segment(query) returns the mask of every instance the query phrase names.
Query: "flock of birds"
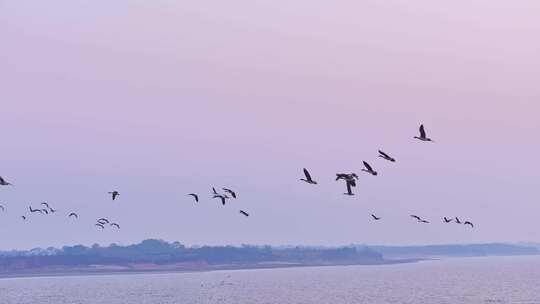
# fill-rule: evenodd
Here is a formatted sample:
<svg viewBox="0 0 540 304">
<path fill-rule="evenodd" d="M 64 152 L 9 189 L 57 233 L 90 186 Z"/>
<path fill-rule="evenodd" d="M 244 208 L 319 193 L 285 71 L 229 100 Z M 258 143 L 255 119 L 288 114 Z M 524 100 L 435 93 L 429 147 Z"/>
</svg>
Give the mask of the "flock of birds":
<svg viewBox="0 0 540 304">
<path fill-rule="evenodd" d="M 353 172 L 354 173 L 337 173 L 335 181 L 343 180 L 345 183 L 347 192 L 343 193 L 350 196 L 354 195 L 352 188 L 356 187 L 356 182 L 359 178 L 357 174 Z M 425 142 L 434 142 L 431 138 L 427 137 L 424 125 L 420 125 L 419 132 L 419 136 L 414 136 L 415 139 Z M 468 225 L 474 228 L 474 224 L 470 221 L 466 221 L 462 222 L 458 217 L 452 218 L 443 217 L 444 224 L 453 222 L 460 224 Z M 308 170 L 305 167 L 303 170 L 305 178 L 301 178 L 300 180 L 309 184 L 315 185 L 319 184 L 313 178 Z M 373 176 L 377 176 L 378 174 L 368 162 L 363 161 L 364 168 L 361 170 Z M 378 157 L 391 162 L 396 162 L 396 159 L 392 157 L 388 154 L 380 150 L 377 152 L 379 153 Z M 409 217 L 416 219 L 418 223 L 430 224 L 430 221 L 413 214 Z M 383 219 L 375 214 L 371 214 L 372 219 L 376 221 Z"/>
<path fill-rule="evenodd" d="M 353 190 L 359 177 L 355 172 L 350 173 L 337 173 L 335 180 L 339 181 L 341 180 L 345 182 L 346 190 L 345 195 L 351 196 L 355 195 Z M 226 205 L 228 199 L 237 199 L 237 192 L 229 188 L 222 187 L 223 192 L 219 192 L 213 186 L 211 196 L 215 199 L 219 199 L 222 205 Z M 43 215 L 53 214 L 57 212 L 48 202 L 42 202 L 39 208 L 35 208 L 29 206 L 30 215 L 36 213 Z M 95 224 L 97 228 L 102 230 L 108 227 L 114 227 L 120 230 L 120 225 L 105 218 L 98 218 Z M 451 218 L 443 217 L 443 223 L 454 223 L 466 225 L 474 228 L 474 224 L 470 221 L 462 221 L 457 217 Z M 434 142 L 431 138 L 427 137 L 424 126 L 420 124 L 419 132 L 419 136 L 414 136 L 415 139 L 425 142 Z M 308 184 L 317 185 L 317 182 L 306 168 L 303 169 L 304 178 L 299 179 Z M 363 167 L 362 171 L 373 176 L 377 176 L 378 172 L 367 162 L 363 160 Z M 379 157 L 390 162 L 396 162 L 396 159 L 379 149 Z M 419 216 L 413 214 L 409 216 L 419 223 L 430 224 L 429 220 L 424 219 Z M 120 196 L 119 192 L 115 190 L 108 193 L 114 202 Z M 13 185 L 0 176 L 0 186 L 8 186 Z M 197 204 L 200 198 L 197 193 L 186 194 L 192 197 Z M 67 215 L 68 218 L 79 219 L 79 214 L 72 212 Z M 239 210 L 240 214 L 246 217 L 251 216 L 246 210 Z M 383 218 L 371 213 L 372 220 L 378 221 Z M 0 204 L 0 211 L 5 212 L 6 210 L 4 206 Z M 22 220 L 27 220 L 27 215 L 21 215 Z"/>
</svg>

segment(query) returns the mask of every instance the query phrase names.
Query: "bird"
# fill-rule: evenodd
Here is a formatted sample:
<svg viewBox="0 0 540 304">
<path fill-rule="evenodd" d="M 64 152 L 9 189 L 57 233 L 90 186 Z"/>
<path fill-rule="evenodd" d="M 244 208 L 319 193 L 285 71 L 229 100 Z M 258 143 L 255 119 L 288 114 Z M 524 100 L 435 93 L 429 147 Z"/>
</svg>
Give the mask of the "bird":
<svg viewBox="0 0 540 304">
<path fill-rule="evenodd" d="M 430 138 L 426 137 L 426 134 L 425 129 L 423 124 L 421 124 L 419 130 L 420 134 L 419 138 L 418 136 L 413 137 L 416 139 L 423 141 L 429 142 L 433 142 L 434 141 Z"/>
<path fill-rule="evenodd" d="M 111 222 L 107 219 L 105 218 L 101 218 L 96 221 L 101 224 L 106 223 L 107 223 L 107 224 Z"/>
<path fill-rule="evenodd" d="M 58 210 L 51 208 L 49 208 L 49 212 L 52 213 L 54 213 Z"/>
<path fill-rule="evenodd" d="M 118 229 L 120 229 L 120 226 L 116 223 L 111 223 L 110 226 L 114 226 Z"/>
<path fill-rule="evenodd" d="M 455 216 L 455 222 L 458 224 L 462 224 L 462 223 L 457 216 L 456 218 Z"/>
<path fill-rule="evenodd" d="M 49 213 L 50 212 L 46 209 L 41 209 L 44 213 L 48 215 Z"/>
<path fill-rule="evenodd" d="M 379 158 L 380 157 L 386 160 L 393 162 L 395 162 L 395 159 L 391 157 L 387 154 L 380 150 L 378 150 L 379 154 Z"/>
<path fill-rule="evenodd" d="M 112 195 L 112 199 L 113 201 L 121 194 L 117 191 L 113 191 L 111 192 L 107 192 Z"/>
<path fill-rule="evenodd" d="M 44 212 L 40 209 L 34 209 L 30 206 L 29 205 L 29 209 L 31 213 L 40 212 L 38 213 L 42 213 Z"/>
<path fill-rule="evenodd" d="M 5 209 L 3 205 L 0 205 L 0 209 L 3 211 L 5 211 Z"/>
<path fill-rule="evenodd" d="M 78 215 L 75 213 L 73 212 L 69 214 L 68 217 L 73 217 L 78 218 Z"/>
<path fill-rule="evenodd" d="M 50 208 L 48 203 L 46 202 L 44 202 L 40 203 L 48 208 Z"/>
<path fill-rule="evenodd" d="M 424 223 L 431 223 L 429 221 L 422 219 L 420 220 L 419 221 L 419 222 Z"/>
<path fill-rule="evenodd" d="M 445 217 L 443 218 L 445 223 L 449 223 L 453 221 L 453 219 L 449 219 Z"/>
<path fill-rule="evenodd" d="M 236 199 L 237 197 L 236 193 L 232 190 L 227 188 L 222 188 L 225 192 L 230 194 L 232 197 Z"/>
<path fill-rule="evenodd" d="M 226 204 L 226 198 L 227 198 L 226 196 L 217 194 L 218 195 L 214 195 L 213 198 L 220 198 L 223 206 L 224 205 Z"/>
<path fill-rule="evenodd" d="M 103 224 L 97 223 L 94 225 L 97 226 L 101 228 L 102 229 L 104 229 L 105 228 Z"/>
<path fill-rule="evenodd" d="M 304 171 L 305 178 L 300 179 L 300 180 L 310 184 L 317 184 L 317 182 L 313 180 L 309 172 L 306 168 L 303 168 L 303 173 Z"/>
<path fill-rule="evenodd" d="M 5 186 L 12 185 L 11 183 L 7 182 L 4 178 L 0 176 L 0 184 L 1 186 Z"/>
<path fill-rule="evenodd" d="M 378 173 L 374 170 L 373 169 L 366 161 L 363 161 L 363 166 L 364 164 L 365 169 L 362 169 L 362 171 L 366 172 L 373 175 L 373 176 L 377 176 Z"/>
<path fill-rule="evenodd" d="M 244 216 L 249 217 L 249 214 L 246 212 L 242 210 L 241 210 L 238 212 L 244 215 Z"/>
<path fill-rule="evenodd" d="M 26 216 L 22 215 L 24 216 L 21 216 L 21 217 L 23 220 L 24 221 L 27 219 Z"/>
<path fill-rule="evenodd" d="M 421 219 L 419 216 L 415 215 L 409 215 L 412 217 L 418 220 L 419 222 Z"/>
<path fill-rule="evenodd" d="M 198 202 L 199 200 L 199 199 L 198 195 L 194 193 L 191 193 L 187 195 L 194 197 L 195 201 Z"/>
<path fill-rule="evenodd" d="M 377 221 L 381 219 L 381 217 L 378 217 L 373 214 L 371 214 L 371 217 L 375 220 Z"/>
<path fill-rule="evenodd" d="M 469 221 L 466 221 L 462 224 L 466 225 L 470 225 L 472 229 L 473 227 L 474 229 L 474 227 L 473 223 Z"/>
</svg>

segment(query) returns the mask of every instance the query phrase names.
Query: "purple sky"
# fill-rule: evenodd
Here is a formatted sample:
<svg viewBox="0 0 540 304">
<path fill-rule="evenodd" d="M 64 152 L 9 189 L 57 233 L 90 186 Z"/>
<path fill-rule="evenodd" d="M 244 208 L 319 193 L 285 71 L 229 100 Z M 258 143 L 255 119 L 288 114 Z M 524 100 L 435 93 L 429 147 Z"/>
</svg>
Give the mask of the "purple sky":
<svg viewBox="0 0 540 304">
<path fill-rule="evenodd" d="M 311 244 L 340 245 L 353 243 L 406 244 L 505 241 L 540 241 L 539 171 L 540 91 L 540 2 L 491 0 L 455 1 L 318 1 L 310 0 L 148 1 L 0 0 L 0 120 L 3 124 L 0 174 L 16 186 L 0 188 L 0 202 L 8 209 L 0 215 L 0 230 L 13 232 L 0 243 L 0 249 L 84 243 L 129 244 L 151 236 L 191 244 Z M 360 172 L 362 159 L 369 161 L 380 173 L 377 178 L 362 174 L 355 198 L 344 196 L 344 185 L 333 180 L 336 172 Z M 223 207 L 210 197 L 210 186 L 228 186 L 238 190 L 240 198 Z M 20 218 L 29 204 L 37 205 L 45 199 L 60 211 L 54 216 L 32 216 L 24 224 Z M 121 223 L 123 230 L 97 231 L 92 223 L 102 215 Z M 457 216 L 474 221 L 476 229 L 439 223 L 441 216 Z M 414 142 L 419 123 L 424 123 L 436 144 Z M 309 168 L 320 185 L 311 186 L 298 181 L 303 166 Z M 379 147 L 398 158 L 394 165 L 376 158 Z M 437 223 L 429 225 L 418 225 L 407 216 L 413 212 Z M 118 202 L 111 202 L 107 193 L 115 188 L 122 193 Z M 196 207 L 186 193 L 199 192 L 202 201 Z M 73 210 L 82 216 L 76 223 L 64 217 Z M 381 222 L 370 221 L 370 212 L 383 217 Z M 253 216 L 244 219 L 237 210 L 248 210 Z"/>
</svg>

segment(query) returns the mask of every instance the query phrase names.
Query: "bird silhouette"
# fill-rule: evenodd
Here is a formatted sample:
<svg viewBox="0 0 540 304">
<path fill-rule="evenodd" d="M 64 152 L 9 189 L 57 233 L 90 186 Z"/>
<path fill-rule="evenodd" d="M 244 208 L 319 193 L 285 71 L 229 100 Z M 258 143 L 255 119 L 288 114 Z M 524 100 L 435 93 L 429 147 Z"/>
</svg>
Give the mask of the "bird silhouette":
<svg viewBox="0 0 540 304">
<path fill-rule="evenodd" d="M 73 212 L 69 214 L 68 217 L 73 217 L 78 218 L 78 215 L 75 213 Z"/>
<path fill-rule="evenodd" d="M 455 217 L 455 222 L 458 224 L 462 224 L 462 223 L 458 217 Z"/>
<path fill-rule="evenodd" d="M 429 142 L 433 142 L 433 140 L 432 139 L 427 137 L 426 134 L 425 129 L 423 124 L 421 124 L 419 130 L 420 136 L 415 136 L 414 138 L 419 140 Z"/>
<path fill-rule="evenodd" d="M 380 157 L 386 160 L 393 162 L 395 162 L 395 159 L 391 157 L 387 154 L 380 150 L 378 150 L 379 154 L 379 158 Z"/>
<path fill-rule="evenodd" d="M 377 221 L 381 219 L 381 217 L 378 217 L 373 214 L 371 214 L 371 217 L 375 220 Z"/>
<path fill-rule="evenodd" d="M 199 199 L 198 195 L 194 193 L 192 193 L 188 194 L 188 195 L 193 197 L 197 203 L 198 201 L 199 203 Z"/>
<path fill-rule="evenodd" d="M 472 229 L 473 227 L 474 229 L 474 227 L 473 223 L 469 221 L 466 221 L 462 224 L 466 225 L 470 225 Z"/>
<path fill-rule="evenodd" d="M 113 226 L 117 228 L 118 229 L 120 229 L 120 226 L 116 223 L 111 223 L 110 226 Z"/>
<path fill-rule="evenodd" d="M 415 215 L 410 215 L 410 217 L 412 217 L 418 220 L 419 222 L 421 219 L 419 216 Z"/>
<path fill-rule="evenodd" d="M 97 220 L 98 223 L 103 224 L 107 223 L 107 224 L 111 222 L 107 219 L 105 218 L 101 218 Z"/>
<path fill-rule="evenodd" d="M 237 197 L 236 193 L 232 190 L 227 188 L 222 188 L 225 192 L 229 194 L 235 199 L 237 198 Z"/>
<path fill-rule="evenodd" d="M 34 209 L 30 206 L 29 205 L 29 209 L 31 213 L 40 212 L 38 213 L 42 213 L 44 212 L 40 209 Z"/>
<path fill-rule="evenodd" d="M 44 212 L 47 216 L 49 213 L 50 212 L 46 209 L 41 209 L 43 213 Z"/>
<path fill-rule="evenodd" d="M 21 216 L 21 217 L 23 220 L 24 221 L 27 219 L 26 216 L 22 215 L 24 216 Z"/>
<path fill-rule="evenodd" d="M 300 179 L 300 180 L 310 184 L 317 184 L 317 182 L 313 180 L 309 172 L 305 167 L 303 170 L 305 177 L 305 178 Z"/>
<path fill-rule="evenodd" d="M 247 217 L 250 215 L 248 213 L 242 210 L 241 210 L 238 212 L 242 214 Z"/>
<path fill-rule="evenodd" d="M 0 184 L 1 186 L 5 186 L 12 185 L 11 183 L 7 182 L 4 178 L 0 176 Z"/>
<path fill-rule="evenodd" d="M 453 221 L 453 219 L 449 219 L 445 217 L 443 218 L 445 223 L 449 223 Z"/>
<path fill-rule="evenodd" d="M 362 169 L 362 171 L 366 172 L 374 176 L 377 176 L 378 173 L 374 170 L 373 169 L 366 161 L 363 161 L 363 166 L 364 164 L 365 169 Z"/>
<path fill-rule="evenodd" d="M 50 208 L 48 203 L 46 202 L 44 202 L 40 203 L 48 208 Z"/>
<path fill-rule="evenodd" d="M 102 229 L 104 229 L 105 228 L 103 224 L 97 223 L 96 222 L 95 226 L 100 227 Z"/>
<path fill-rule="evenodd" d="M 112 198 L 113 201 L 121 194 L 117 191 L 112 191 L 107 193 L 111 194 Z"/>
</svg>

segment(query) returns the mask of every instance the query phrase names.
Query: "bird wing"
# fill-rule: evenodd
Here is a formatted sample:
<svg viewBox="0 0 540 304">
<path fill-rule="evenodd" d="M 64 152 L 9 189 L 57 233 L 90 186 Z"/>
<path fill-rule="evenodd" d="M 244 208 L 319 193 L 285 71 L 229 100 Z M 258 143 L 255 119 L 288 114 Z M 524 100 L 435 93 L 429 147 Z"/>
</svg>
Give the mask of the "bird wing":
<svg viewBox="0 0 540 304">
<path fill-rule="evenodd" d="M 377 218 L 375 215 L 371 214 L 372 218 L 376 220 Z"/>
<path fill-rule="evenodd" d="M 382 151 L 380 150 L 378 150 L 379 154 L 385 157 L 386 158 L 390 158 L 389 155 L 388 155 Z"/>
<path fill-rule="evenodd" d="M 2 184 L 6 183 L 4 179 L 2 179 L 4 178 L 0 176 L 0 184 Z"/>
<path fill-rule="evenodd" d="M 365 167 L 368 171 L 373 171 L 372 167 L 365 161 L 363 161 L 363 163 Z"/>
<path fill-rule="evenodd" d="M 305 176 L 308 181 L 311 181 L 312 179 L 312 178 L 309 172 L 305 167 L 303 170 Z"/>
<path fill-rule="evenodd" d="M 242 210 L 240 210 L 240 213 L 246 216 L 248 216 L 250 215 L 246 212 Z"/>
<path fill-rule="evenodd" d="M 422 220 L 421 219 L 419 216 L 415 215 L 409 215 L 412 217 L 418 220 Z"/>
<path fill-rule="evenodd" d="M 214 187 L 212 187 L 213 193 L 217 195 L 218 193 Z"/>
<path fill-rule="evenodd" d="M 349 195 L 352 194 L 351 184 L 352 183 L 348 181 L 346 182 L 347 190 L 347 191 Z"/>
<path fill-rule="evenodd" d="M 420 133 L 420 137 L 422 138 L 425 138 L 426 136 L 426 134 L 423 123 L 422 126 L 421 124 L 419 129 Z"/>
</svg>

